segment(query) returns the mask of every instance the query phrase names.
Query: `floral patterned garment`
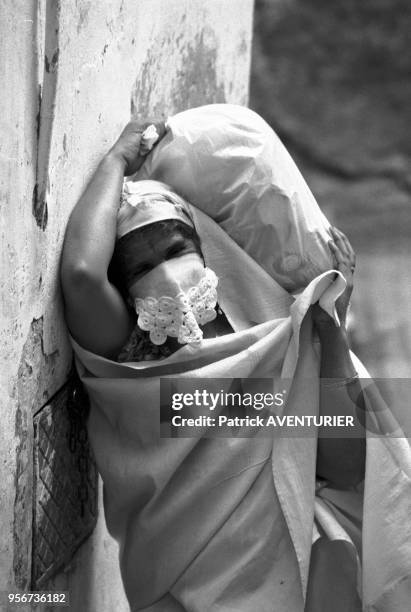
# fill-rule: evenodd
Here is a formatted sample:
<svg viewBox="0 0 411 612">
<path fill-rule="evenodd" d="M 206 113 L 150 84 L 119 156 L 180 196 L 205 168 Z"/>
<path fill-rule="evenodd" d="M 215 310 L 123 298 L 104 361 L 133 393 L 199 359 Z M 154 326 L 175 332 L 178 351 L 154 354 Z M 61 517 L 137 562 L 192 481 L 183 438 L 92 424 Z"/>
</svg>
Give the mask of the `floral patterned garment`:
<svg viewBox="0 0 411 612">
<path fill-rule="evenodd" d="M 148 332 L 141 329 L 136 325 L 127 342 L 121 350 L 117 358 L 117 362 L 132 362 L 154 360 L 160 360 L 169 356 L 172 352 L 167 342 L 161 345 L 156 345 L 151 342 Z"/>
</svg>

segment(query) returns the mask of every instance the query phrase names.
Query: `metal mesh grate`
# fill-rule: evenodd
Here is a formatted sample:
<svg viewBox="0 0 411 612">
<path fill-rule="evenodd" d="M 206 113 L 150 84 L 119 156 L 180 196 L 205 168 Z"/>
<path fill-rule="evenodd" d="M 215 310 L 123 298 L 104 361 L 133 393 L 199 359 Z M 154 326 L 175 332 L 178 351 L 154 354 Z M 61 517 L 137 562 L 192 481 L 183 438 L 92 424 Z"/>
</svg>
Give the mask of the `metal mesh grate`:
<svg viewBox="0 0 411 612">
<path fill-rule="evenodd" d="M 77 378 L 73 374 L 68 382 L 34 417 L 34 510 L 32 576 L 33 588 L 39 588 L 71 559 L 78 546 L 91 534 L 97 520 L 97 473 L 95 464 L 90 451 L 85 423 L 87 414 L 88 399 Z"/>
</svg>

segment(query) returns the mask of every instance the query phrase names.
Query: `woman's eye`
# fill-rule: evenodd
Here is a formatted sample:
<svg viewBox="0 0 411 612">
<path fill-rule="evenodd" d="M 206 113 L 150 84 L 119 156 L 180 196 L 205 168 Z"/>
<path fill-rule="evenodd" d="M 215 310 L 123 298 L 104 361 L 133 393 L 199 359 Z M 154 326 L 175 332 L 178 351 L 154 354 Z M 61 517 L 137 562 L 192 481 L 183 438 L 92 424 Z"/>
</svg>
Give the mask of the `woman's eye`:
<svg viewBox="0 0 411 612">
<path fill-rule="evenodd" d="M 179 245 L 174 245 L 174 246 L 167 250 L 166 258 L 168 259 L 173 257 L 181 253 L 185 248 L 185 244 L 177 244 Z"/>
<path fill-rule="evenodd" d="M 149 272 L 151 269 L 151 265 L 150 267 L 147 263 L 146 265 L 142 265 L 138 267 L 135 271 L 135 275 L 137 276 L 141 276 L 139 275 Z"/>
</svg>

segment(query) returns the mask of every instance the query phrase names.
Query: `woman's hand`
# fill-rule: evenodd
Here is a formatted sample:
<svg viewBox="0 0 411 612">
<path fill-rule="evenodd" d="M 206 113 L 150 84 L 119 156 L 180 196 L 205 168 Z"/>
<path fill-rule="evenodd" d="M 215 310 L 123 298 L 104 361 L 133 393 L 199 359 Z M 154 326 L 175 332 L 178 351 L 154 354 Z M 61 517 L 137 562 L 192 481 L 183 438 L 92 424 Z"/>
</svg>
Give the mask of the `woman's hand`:
<svg viewBox="0 0 411 612">
<path fill-rule="evenodd" d="M 355 254 L 346 236 L 335 227 L 330 227 L 332 239 L 328 243 L 333 256 L 336 269 L 344 276 L 347 284 L 343 294 L 336 300 L 336 308 L 341 324 L 340 328 L 336 326 L 333 319 L 316 303 L 313 307 L 312 312 L 313 320 L 317 330 L 321 345 L 320 379 L 326 379 L 327 383 L 320 384 L 319 410 L 321 415 L 326 416 L 344 415 L 351 418 L 354 425 L 348 437 L 337 427 L 324 427 L 319 429 L 317 456 L 317 474 L 331 482 L 333 486 L 344 489 L 356 485 L 363 480 L 365 472 L 365 449 L 364 430 L 358 418 L 358 409 L 364 410 L 362 404 L 356 404 L 361 396 L 361 384 L 351 357 L 345 325 L 349 303 L 353 288 L 353 276 L 355 264 Z"/>
<path fill-rule="evenodd" d="M 345 328 L 348 308 L 353 288 L 353 278 L 355 267 L 355 253 L 347 237 L 339 230 L 335 227 L 331 227 L 330 231 L 332 238 L 329 242 L 329 247 L 332 253 L 336 269 L 343 274 L 347 284 L 345 290 L 336 302 L 336 308 L 341 324 L 342 328 Z M 333 319 L 317 304 L 313 305 L 312 312 L 313 320 L 316 327 L 319 332 L 324 331 L 335 325 Z"/>
<path fill-rule="evenodd" d="M 125 166 L 124 174 L 127 176 L 131 175 L 138 171 L 142 165 L 149 150 L 144 142 L 143 133 L 149 126 L 154 126 L 158 134 L 158 140 L 154 143 L 157 144 L 166 133 L 165 123 L 162 121 L 130 121 L 123 130 L 118 139 L 108 153 L 109 156 L 114 156 L 122 160 Z"/>
</svg>

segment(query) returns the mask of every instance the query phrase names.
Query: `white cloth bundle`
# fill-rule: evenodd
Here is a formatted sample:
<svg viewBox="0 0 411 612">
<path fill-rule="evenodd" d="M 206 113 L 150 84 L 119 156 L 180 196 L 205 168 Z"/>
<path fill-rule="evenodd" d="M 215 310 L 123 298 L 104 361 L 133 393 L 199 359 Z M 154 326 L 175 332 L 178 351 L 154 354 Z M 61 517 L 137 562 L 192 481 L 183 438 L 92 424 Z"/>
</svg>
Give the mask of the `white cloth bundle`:
<svg viewBox="0 0 411 612">
<path fill-rule="evenodd" d="M 262 118 L 248 108 L 226 104 L 216 104 L 199 107 L 182 112 L 168 119 L 168 132 L 148 157 L 135 179 L 155 179 L 167 183 L 186 199 L 213 219 L 284 288 L 292 292 L 302 290 L 313 278 L 332 267 L 332 261 L 327 244 L 329 223 L 319 208 L 311 192 L 291 157 L 274 132 Z"/>
</svg>

